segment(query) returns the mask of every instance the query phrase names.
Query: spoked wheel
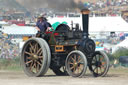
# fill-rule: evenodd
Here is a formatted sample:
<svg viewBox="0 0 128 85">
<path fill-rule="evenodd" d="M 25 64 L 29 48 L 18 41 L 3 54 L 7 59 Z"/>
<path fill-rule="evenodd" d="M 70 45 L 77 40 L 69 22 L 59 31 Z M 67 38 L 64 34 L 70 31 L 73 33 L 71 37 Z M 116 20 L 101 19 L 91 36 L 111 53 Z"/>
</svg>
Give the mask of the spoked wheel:
<svg viewBox="0 0 128 85">
<path fill-rule="evenodd" d="M 49 47 L 46 41 L 40 38 L 34 38 L 30 39 L 24 44 L 21 55 L 21 63 L 23 67 L 25 73 L 29 76 L 34 76 L 36 77 L 44 75 L 47 71 L 49 67 L 51 60 L 51 56 Z"/>
<path fill-rule="evenodd" d="M 106 75 L 109 69 L 109 59 L 107 55 L 103 52 L 99 51 L 96 51 L 93 56 L 93 58 L 89 66 L 89 70 L 92 72 L 95 77 L 97 77 L 102 76 L 102 77 Z"/>
<path fill-rule="evenodd" d="M 51 70 L 58 76 L 67 76 L 68 74 L 66 70 L 65 66 L 61 67 L 56 67 Z"/>
<path fill-rule="evenodd" d="M 67 71 L 70 76 L 75 77 L 81 77 L 85 74 L 87 67 L 87 61 L 86 56 L 80 51 L 77 50 L 73 51 L 70 53 L 69 54 L 67 57 L 65 64 L 66 68 Z"/>
</svg>

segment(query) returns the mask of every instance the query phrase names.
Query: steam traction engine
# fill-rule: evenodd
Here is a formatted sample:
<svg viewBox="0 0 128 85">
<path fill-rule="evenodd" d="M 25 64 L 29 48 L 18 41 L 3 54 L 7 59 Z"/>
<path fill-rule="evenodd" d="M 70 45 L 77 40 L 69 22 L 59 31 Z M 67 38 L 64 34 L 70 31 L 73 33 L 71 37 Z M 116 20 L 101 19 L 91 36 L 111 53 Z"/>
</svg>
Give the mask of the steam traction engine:
<svg viewBox="0 0 128 85">
<path fill-rule="evenodd" d="M 86 9 L 81 11 L 82 13 L 83 27 L 83 31 L 79 30 L 78 28 L 74 29 L 70 29 L 68 25 L 62 24 L 61 24 L 57 27 L 55 31 L 51 32 L 43 33 L 39 33 L 38 32 L 37 37 L 31 38 L 28 40 L 26 42 L 23 47 L 21 55 L 21 63 L 23 67 L 25 73 L 29 76 L 35 76 L 33 77 L 43 76 L 47 71 L 49 67 L 56 75 L 69 75 L 75 77 L 82 77 L 85 73 L 88 67 L 89 69 L 95 77 L 101 76 L 105 76 L 107 74 L 109 67 L 109 61 L 108 57 L 104 52 L 96 51 L 95 50 L 95 42 L 88 37 L 89 33 L 88 35 L 89 10 Z"/>
</svg>

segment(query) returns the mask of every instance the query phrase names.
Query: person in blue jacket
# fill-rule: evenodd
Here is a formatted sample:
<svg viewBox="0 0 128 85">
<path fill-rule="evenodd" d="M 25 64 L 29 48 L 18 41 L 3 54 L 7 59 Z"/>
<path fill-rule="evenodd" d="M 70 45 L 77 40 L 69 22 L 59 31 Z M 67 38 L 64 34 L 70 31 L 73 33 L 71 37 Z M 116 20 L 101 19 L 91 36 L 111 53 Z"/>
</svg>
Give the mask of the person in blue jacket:
<svg viewBox="0 0 128 85">
<path fill-rule="evenodd" d="M 42 16 L 38 18 L 38 20 L 36 24 L 36 28 L 38 31 L 39 32 L 44 32 L 44 33 L 49 30 L 50 25 L 49 24 L 46 19 L 47 18 L 45 18 Z"/>
</svg>

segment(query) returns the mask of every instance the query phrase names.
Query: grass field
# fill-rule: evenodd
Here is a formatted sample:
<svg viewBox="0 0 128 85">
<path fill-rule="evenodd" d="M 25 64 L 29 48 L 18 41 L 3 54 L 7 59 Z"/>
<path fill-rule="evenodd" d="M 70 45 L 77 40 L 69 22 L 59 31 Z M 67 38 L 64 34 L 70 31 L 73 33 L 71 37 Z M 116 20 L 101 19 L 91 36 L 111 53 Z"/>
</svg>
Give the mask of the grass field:
<svg viewBox="0 0 128 85">
<path fill-rule="evenodd" d="M 14 58 L 16 59 L 0 59 L 0 70 L 21 70 L 21 67 L 19 58 Z"/>
</svg>

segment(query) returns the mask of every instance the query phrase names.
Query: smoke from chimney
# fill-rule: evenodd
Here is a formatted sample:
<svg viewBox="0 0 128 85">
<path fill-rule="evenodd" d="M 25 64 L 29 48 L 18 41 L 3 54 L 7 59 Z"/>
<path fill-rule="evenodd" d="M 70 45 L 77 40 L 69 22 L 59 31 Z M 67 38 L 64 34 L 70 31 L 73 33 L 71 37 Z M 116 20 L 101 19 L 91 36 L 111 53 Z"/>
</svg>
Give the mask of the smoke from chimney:
<svg viewBox="0 0 128 85">
<path fill-rule="evenodd" d="M 59 11 L 62 11 L 73 10 L 73 11 L 77 8 L 82 9 L 84 7 L 82 3 L 81 2 L 77 3 L 74 2 L 74 0 L 16 0 L 19 1 L 21 4 L 22 2 L 22 6 L 23 5 L 30 10 L 32 9 L 45 8 L 51 8 L 55 9 Z"/>
</svg>

